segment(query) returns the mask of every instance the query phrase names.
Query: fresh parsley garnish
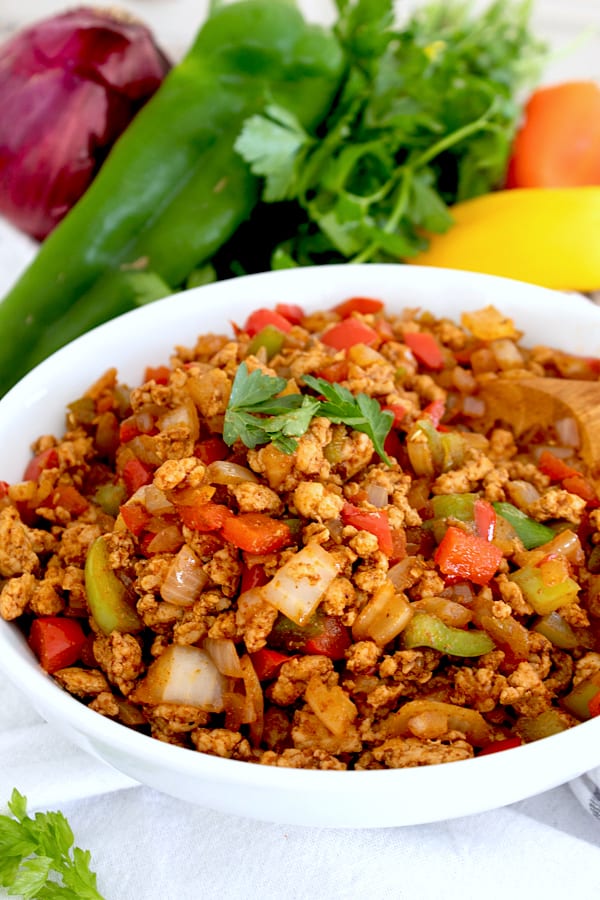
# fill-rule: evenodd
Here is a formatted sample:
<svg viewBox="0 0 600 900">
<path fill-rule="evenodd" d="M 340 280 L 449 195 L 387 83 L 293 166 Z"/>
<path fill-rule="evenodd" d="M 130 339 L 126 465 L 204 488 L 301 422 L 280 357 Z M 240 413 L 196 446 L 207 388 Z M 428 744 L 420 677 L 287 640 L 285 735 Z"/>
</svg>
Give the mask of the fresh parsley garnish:
<svg viewBox="0 0 600 900">
<path fill-rule="evenodd" d="M 384 450 L 384 443 L 393 422 L 392 412 L 382 410 L 378 401 L 363 393 L 353 395 L 348 389 L 337 383 L 331 383 L 324 379 L 304 374 L 303 381 L 326 399 L 319 404 L 318 415 L 322 415 L 335 424 L 347 424 L 351 429 L 367 434 L 370 438 L 376 452 L 387 465 L 393 464 Z"/>
<path fill-rule="evenodd" d="M 322 400 L 298 393 L 279 396 L 288 383 L 284 378 L 268 375 L 258 369 L 250 372 L 244 361 L 237 370 L 224 420 L 223 439 L 230 447 L 237 439 L 250 449 L 271 442 L 284 453 L 291 454 L 297 447 L 297 439 L 306 433 L 313 417 L 324 416 L 335 424 L 345 424 L 352 429 L 366 434 L 371 438 L 375 451 L 388 465 L 392 464 L 384 449 L 384 443 L 393 421 L 392 413 L 382 410 L 378 402 L 363 393 L 354 395 L 345 387 L 308 375 L 303 376 L 305 384 L 326 399 Z"/>
<path fill-rule="evenodd" d="M 287 454 L 293 453 L 297 446 L 296 438 L 301 437 L 306 431 L 319 406 L 319 402 L 296 392 L 278 397 L 288 384 L 284 378 L 267 375 L 257 368 L 251 372 L 244 361 L 237 370 L 224 420 L 223 439 L 230 446 L 238 439 L 249 449 L 271 442 L 283 452 Z"/>
<path fill-rule="evenodd" d="M 0 815 L 0 885 L 6 888 L 12 896 L 27 898 L 41 897 L 50 900 L 104 900 L 96 888 L 96 874 L 90 870 L 91 857 L 89 852 L 74 846 L 74 836 L 68 821 L 61 812 L 38 812 L 33 819 L 27 815 L 26 798 L 15 789 L 8 804 L 11 815 Z"/>
<path fill-rule="evenodd" d="M 521 117 L 523 89 L 536 84 L 546 57 L 546 48 L 529 30 L 532 0 L 494 0 L 484 12 L 474 12 L 469 0 L 436 0 L 416 10 L 401 27 L 394 21 L 393 0 L 336 0 L 338 15 L 334 27 L 347 59 L 347 73 L 331 111 L 316 133 L 307 131 L 287 109 L 273 104 L 245 122 L 235 148 L 262 182 L 262 201 L 282 204 L 277 218 L 280 227 L 271 256 L 272 268 L 335 262 L 386 262 L 410 259 L 426 245 L 425 233 L 443 233 L 453 224 L 449 205 L 490 191 L 503 183 L 513 138 Z"/>
</svg>

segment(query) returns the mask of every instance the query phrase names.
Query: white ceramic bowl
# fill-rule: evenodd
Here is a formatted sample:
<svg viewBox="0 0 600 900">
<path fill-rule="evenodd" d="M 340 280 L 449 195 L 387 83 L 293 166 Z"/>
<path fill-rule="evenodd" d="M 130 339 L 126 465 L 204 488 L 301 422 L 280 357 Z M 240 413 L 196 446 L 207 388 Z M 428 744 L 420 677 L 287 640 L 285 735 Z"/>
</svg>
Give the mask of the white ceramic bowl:
<svg viewBox="0 0 600 900">
<path fill-rule="evenodd" d="M 425 823 L 490 810 L 555 787 L 600 764 L 600 717 L 544 740 L 507 751 L 468 760 L 420 768 L 371 771 L 314 771 L 267 767 L 209 756 L 153 740 L 92 712 L 61 689 L 40 668 L 15 626 L 0 620 L 0 668 L 42 716 L 76 744 L 140 782 L 184 800 L 229 813 L 276 822 L 302 825 L 369 828 Z M 29 374 L 0 403 L 0 477 L 11 482 L 20 480 L 31 442 L 42 433 L 62 433 L 65 408 L 108 367 L 116 364 L 123 380 L 139 384 L 145 365 L 166 362 L 174 345 L 192 345 L 198 333 L 229 330 L 231 320 L 242 322 L 250 309 L 279 302 L 298 303 L 307 309 L 326 308 L 355 294 L 380 298 L 392 309 L 420 307 L 457 318 L 461 311 L 493 304 L 512 317 L 526 335 L 526 342 L 554 345 L 576 353 L 600 356 L 600 310 L 586 300 L 498 278 L 444 270 L 374 265 L 325 267 L 285 271 L 241 278 L 197 289 L 151 305 L 106 324 L 70 344 Z"/>
</svg>

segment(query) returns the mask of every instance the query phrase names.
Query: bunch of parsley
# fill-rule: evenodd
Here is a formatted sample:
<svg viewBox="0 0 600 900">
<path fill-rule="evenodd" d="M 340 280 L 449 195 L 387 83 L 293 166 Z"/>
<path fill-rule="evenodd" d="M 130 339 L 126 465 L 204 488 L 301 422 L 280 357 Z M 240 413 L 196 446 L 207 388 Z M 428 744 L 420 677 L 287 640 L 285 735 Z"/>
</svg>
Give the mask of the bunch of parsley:
<svg viewBox="0 0 600 900">
<path fill-rule="evenodd" d="M 308 133 L 287 109 L 273 105 L 246 121 L 235 147 L 262 182 L 262 204 L 278 204 L 267 213 L 259 209 L 258 216 L 286 239 L 270 247 L 272 268 L 336 262 L 389 262 L 410 258 L 426 245 L 425 232 L 442 233 L 453 224 L 448 205 L 498 188 L 504 180 L 512 140 L 521 114 L 523 90 L 537 82 L 545 59 L 545 47 L 530 31 L 531 0 L 495 0 L 484 13 L 474 14 L 468 1 L 440 0 L 419 9 L 401 26 L 395 23 L 392 0 L 337 0 L 338 19 L 334 27 L 348 59 L 347 73 L 334 107 L 316 135 Z"/>
</svg>

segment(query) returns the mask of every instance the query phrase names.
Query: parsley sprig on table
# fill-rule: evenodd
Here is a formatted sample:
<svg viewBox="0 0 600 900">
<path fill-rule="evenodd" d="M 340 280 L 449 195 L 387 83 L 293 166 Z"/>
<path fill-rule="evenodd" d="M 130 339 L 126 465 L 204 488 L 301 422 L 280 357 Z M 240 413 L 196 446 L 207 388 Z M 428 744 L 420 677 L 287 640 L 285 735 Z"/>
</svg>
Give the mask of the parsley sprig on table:
<svg viewBox="0 0 600 900">
<path fill-rule="evenodd" d="M 96 875 L 90 869 L 91 853 L 74 846 L 74 836 L 68 821 L 61 812 L 37 812 L 33 818 L 27 815 L 26 798 L 14 789 L 8 807 L 11 815 L 0 815 L 0 885 L 8 890 L 11 896 L 49 900 L 104 900 L 96 887 Z"/>
<path fill-rule="evenodd" d="M 443 233 L 452 223 L 449 204 L 488 192 L 503 183 L 513 137 L 521 115 L 522 89 L 537 82 L 545 57 L 545 46 L 530 33 L 531 0 L 495 0 L 483 13 L 473 14 L 471 3 L 460 0 L 437 0 L 415 11 L 404 25 L 394 23 L 393 0 L 337 0 L 338 18 L 334 26 L 348 60 L 347 74 L 336 102 L 318 133 L 308 133 L 288 110 L 274 104 L 246 121 L 235 148 L 263 181 L 263 202 L 283 204 L 277 220 L 280 235 L 289 219 L 289 237 L 277 244 L 270 261 L 273 268 L 329 262 L 386 262 L 408 259 L 425 246 L 424 232 Z"/>
<path fill-rule="evenodd" d="M 223 440 L 230 446 L 238 439 L 249 449 L 271 442 L 283 452 L 290 455 L 297 447 L 297 439 L 306 433 L 313 417 L 324 416 L 335 424 L 345 424 L 352 429 L 366 434 L 371 438 L 375 451 L 390 466 L 391 462 L 385 451 L 384 442 L 393 421 L 392 413 L 382 410 L 378 401 L 362 393 L 354 395 L 345 387 L 308 375 L 303 376 L 305 384 L 322 396 L 323 400 L 298 393 L 279 396 L 287 384 L 286 379 L 265 374 L 259 369 L 250 372 L 244 361 L 237 370 L 224 420 Z"/>
</svg>

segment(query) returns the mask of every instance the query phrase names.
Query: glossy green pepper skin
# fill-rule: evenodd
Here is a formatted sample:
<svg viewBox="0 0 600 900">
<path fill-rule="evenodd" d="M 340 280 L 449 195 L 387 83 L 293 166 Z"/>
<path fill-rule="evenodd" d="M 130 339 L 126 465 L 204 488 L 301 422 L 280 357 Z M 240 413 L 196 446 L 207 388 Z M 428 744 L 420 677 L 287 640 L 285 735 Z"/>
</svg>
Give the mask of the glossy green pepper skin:
<svg viewBox="0 0 600 900">
<path fill-rule="evenodd" d="M 204 24 L 182 62 L 172 69 L 155 95 L 114 146 L 91 187 L 44 243 L 31 265 L 0 304 L 0 328 L 4 342 L 0 359 L 0 395 L 42 358 L 86 330 L 145 301 L 120 283 L 115 294 L 110 285 L 112 273 L 132 270 L 152 272 L 170 289 L 178 288 L 193 270 L 212 257 L 249 215 L 258 200 L 257 180 L 233 148 L 244 119 L 262 110 L 267 103 L 281 104 L 295 114 L 306 128 L 314 128 L 328 112 L 344 73 L 344 56 L 332 32 L 307 23 L 296 8 L 283 0 L 243 0 L 218 9 Z M 93 290 L 102 279 L 108 280 L 104 291 Z"/>
</svg>

